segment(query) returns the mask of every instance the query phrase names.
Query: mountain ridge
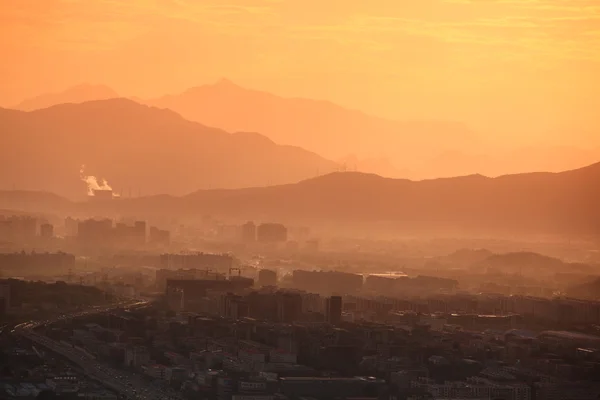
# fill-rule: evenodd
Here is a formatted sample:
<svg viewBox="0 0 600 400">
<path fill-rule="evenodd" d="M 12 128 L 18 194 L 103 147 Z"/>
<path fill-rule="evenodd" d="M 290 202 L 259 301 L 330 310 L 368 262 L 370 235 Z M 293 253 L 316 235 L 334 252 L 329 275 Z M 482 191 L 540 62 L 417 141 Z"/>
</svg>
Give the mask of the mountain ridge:
<svg viewBox="0 0 600 400">
<path fill-rule="evenodd" d="M 503 232 L 512 235 L 521 233 L 575 235 L 600 235 L 600 189 L 593 184 L 600 181 L 600 161 L 587 167 L 556 173 L 529 173 L 490 178 L 476 175 L 462 177 L 415 181 L 380 177 L 376 175 L 354 172 L 336 172 L 292 184 L 236 189 L 205 189 L 195 191 L 183 196 L 164 196 L 124 198 L 101 205 L 94 203 L 70 203 L 74 207 L 80 207 L 97 215 L 115 213 L 119 215 L 150 215 L 195 216 L 208 214 L 240 221 L 247 219 L 281 221 L 285 223 L 300 222 L 313 225 L 328 224 L 335 226 L 385 226 L 397 232 L 462 234 L 466 232 L 485 234 Z"/>
<path fill-rule="evenodd" d="M 304 148 L 332 160 L 346 168 L 375 173 L 379 175 L 417 179 L 466 175 L 478 172 L 490 176 L 495 176 L 539 170 L 558 171 L 583 166 L 600 158 L 600 148 L 583 148 L 565 145 L 534 145 L 502 149 L 488 146 L 463 122 L 432 120 L 394 120 L 373 115 L 326 100 L 281 96 L 262 90 L 247 88 L 224 78 L 214 83 L 194 86 L 181 92 L 146 100 L 128 97 L 136 102 L 174 110 L 188 120 L 234 132 L 258 132 L 279 144 Z M 62 97 L 63 103 L 77 103 L 78 99 Z"/>
<path fill-rule="evenodd" d="M 0 145 L 11 152 L 0 161 L 0 187 L 32 188 L 52 191 L 74 198 L 85 195 L 84 184 L 77 173 L 82 165 L 86 165 L 86 174 L 108 179 L 110 185 L 119 192 L 129 188 L 149 194 L 168 193 L 182 195 L 202 187 L 229 187 L 258 186 L 276 183 L 295 182 L 314 175 L 318 169 L 325 172 L 337 170 L 337 164 L 301 148 L 279 145 L 259 133 L 232 133 L 187 120 L 174 111 L 140 104 L 126 98 L 117 98 L 79 103 L 60 104 L 32 111 L 0 110 L 0 124 L 7 134 L 0 136 Z M 47 168 L 49 164 L 54 167 L 55 175 Z"/>
<path fill-rule="evenodd" d="M 173 94 L 147 100 L 146 103 L 175 110 L 190 120 L 199 121 L 231 131 L 242 130 L 259 131 L 279 143 L 295 145 L 314 151 L 329 158 L 338 159 L 354 153 L 359 150 L 367 153 L 378 154 L 382 152 L 390 152 L 393 146 L 403 143 L 423 150 L 427 145 L 435 147 L 439 144 L 431 140 L 434 136 L 446 144 L 443 148 L 457 148 L 477 141 L 476 135 L 463 123 L 452 121 L 422 120 L 396 121 L 371 115 L 359 110 L 347 108 L 327 100 L 316 100 L 299 97 L 283 97 L 264 91 L 246 88 L 222 78 L 217 83 L 195 86 L 177 94 Z M 446 138 L 451 136 L 456 143 L 451 145 Z M 418 139 L 419 135 L 425 135 L 429 140 Z M 401 152 L 407 158 L 409 154 Z"/>
<path fill-rule="evenodd" d="M 84 83 L 67 88 L 60 92 L 47 93 L 26 99 L 17 104 L 11 108 L 26 111 L 31 111 L 52 106 L 52 105 L 68 103 L 78 103 L 95 100 L 103 100 L 111 98 L 116 98 L 120 97 L 118 93 L 108 86 L 100 84 L 94 84 Z"/>
</svg>

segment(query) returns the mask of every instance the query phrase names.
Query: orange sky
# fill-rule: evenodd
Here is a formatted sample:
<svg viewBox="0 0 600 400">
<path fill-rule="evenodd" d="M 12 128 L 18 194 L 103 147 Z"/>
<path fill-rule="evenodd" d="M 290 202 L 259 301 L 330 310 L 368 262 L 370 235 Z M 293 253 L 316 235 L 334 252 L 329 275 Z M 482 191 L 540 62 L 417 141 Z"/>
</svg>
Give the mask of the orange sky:
<svg viewBox="0 0 600 400">
<path fill-rule="evenodd" d="M 0 0 L 0 106 L 11 106 L 24 98 L 85 82 L 107 84 L 122 94 L 149 97 L 176 92 L 226 76 L 243 85 L 284 95 L 326 99 L 380 115 L 398 118 L 432 118 L 465 121 L 478 130 L 506 138 L 532 138 L 548 130 L 558 131 L 555 140 L 583 146 L 600 144 L 599 119 L 596 115 L 600 104 L 600 0 L 111 0 Z M 589 133 L 572 135 L 583 129 Z"/>
</svg>

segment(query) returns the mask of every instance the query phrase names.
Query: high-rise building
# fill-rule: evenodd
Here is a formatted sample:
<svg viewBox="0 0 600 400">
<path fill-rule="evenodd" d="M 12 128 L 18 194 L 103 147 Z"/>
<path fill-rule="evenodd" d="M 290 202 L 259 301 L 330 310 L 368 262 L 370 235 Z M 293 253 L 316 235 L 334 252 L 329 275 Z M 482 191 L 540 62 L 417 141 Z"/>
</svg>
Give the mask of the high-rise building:
<svg viewBox="0 0 600 400">
<path fill-rule="evenodd" d="M 358 292 L 363 287 L 363 279 L 362 275 L 336 271 L 316 271 L 294 270 L 292 277 L 294 287 L 299 289 L 314 293 L 329 294 L 335 294 L 342 293 L 349 294 Z"/>
<path fill-rule="evenodd" d="M 65 235 L 68 237 L 73 237 L 77 236 L 78 232 L 78 228 L 79 220 L 75 219 L 71 217 L 67 217 L 65 220 Z"/>
<path fill-rule="evenodd" d="M 341 322 L 342 308 L 342 296 L 330 296 L 326 301 L 326 319 L 328 323 L 333 324 L 338 324 Z"/>
<path fill-rule="evenodd" d="M 283 242 L 287 241 L 287 228 L 283 224 L 277 223 L 263 223 L 258 226 L 257 231 L 257 241 L 264 243 L 274 243 Z"/>
<path fill-rule="evenodd" d="M 17 241 L 32 239 L 36 236 L 37 230 L 37 219 L 25 216 L 26 217 L 18 216 L 12 216 L 8 217 L 0 216 L 0 240 L 6 240 L 10 241 L 15 240 L 19 240 Z"/>
<path fill-rule="evenodd" d="M 242 296 L 236 295 L 232 293 L 226 293 L 221 296 L 220 301 L 220 315 L 227 318 L 236 319 L 247 317 L 249 309 L 248 304 Z"/>
<path fill-rule="evenodd" d="M 54 226 L 48 223 L 43 223 L 45 224 L 40 225 L 40 236 L 44 239 L 49 239 L 53 237 L 54 235 Z"/>
<path fill-rule="evenodd" d="M 170 241 L 170 232 L 167 230 L 162 230 L 156 227 L 150 227 L 149 236 L 149 241 L 151 244 L 164 246 L 169 245 Z"/>
<path fill-rule="evenodd" d="M 33 252 L 29 253 L 21 252 L 17 253 L 0 253 L 0 269 L 7 267 L 23 269 L 21 270 L 25 271 L 30 268 L 36 269 L 43 268 L 48 270 L 59 269 L 66 269 L 73 268 L 75 264 L 75 255 L 60 252 L 54 253 L 37 253 Z"/>
<path fill-rule="evenodd" d="M 0 284 L 0 315 L 4 315 L 9 311 L 10 307 L 11 294 L 10 291 L 10 285 L 8 284 Z"/>
<path fill-rule="evenodd" d="M 305 250 L 309 252 L 318 252 L 319 248 L 319 242 L 317 239 L 314 239 L 306 241 L 305 246 Z"/>
<path fill-rule="evenodd" d="M 142 245 L 146 243 L 146 222 L 144 221 L 136 221 L 134 224 L 134 241 L 138 244 Z"/>
<path fill-rule="evenodd" d="M 276 286 L 277 284 L 277 274 L 276 272 L 272 270 L 263 269 L 259 271 L 258 276 L 258 282 L 259 286 Z"/>
<path fill-rule="evenodd" d="M 193 253 L 189 254 L 160 254 L 160 267 L 164 269 L 190 269 L 194 268 L 201 269 L 210 269 L 214 272 L 228 272 L 233 266 L 233 256 L 226 254 L 198 253 Z"/>
<path fill-rule="evenodd" d="M 277 318 L 279 322 L 289 323 L 297 321 L 301 318 L 302 312 L 302 298 L 300 294 L 296 293 L 280 293 L 277 297 Z"/>
<path fill-rule="evenodd" d="M 253 221 L 249 221 L 243 225 L 242 226 L 241 232 L 242 240 L 243 242 L 252 243 L 256 241 L 257 229 L 255 224 Z"/>
<path fill-rule="evenodd" d="M 184 307 L 184 291 L 179 288 L 168 288 L 166 294 L 166 299 L 169 309 L 176 311 L 181 311 Z"/>
<path fill-rule="evenodd" d="M 106 243 L 107 239 L 112 237 L 113 222 L 109 219 L 97 220 L 89 219 L 87 220 L 78 222 L 77 234 L 80 241 L 87 244 Z"/>
</svg>

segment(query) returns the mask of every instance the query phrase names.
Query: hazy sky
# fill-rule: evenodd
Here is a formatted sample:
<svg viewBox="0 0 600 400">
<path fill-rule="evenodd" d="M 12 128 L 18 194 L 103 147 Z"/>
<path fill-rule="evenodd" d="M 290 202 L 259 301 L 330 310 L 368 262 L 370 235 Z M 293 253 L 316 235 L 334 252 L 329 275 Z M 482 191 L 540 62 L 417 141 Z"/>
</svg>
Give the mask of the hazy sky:
<svg viewBox="0 0 600 400">
<path fill-rule="evenodd" d="M 600 102 L 600 0 L 107 0 L 0 0 L 0 106 L 11 106 L 24 98 L 85 82 L 107 84 L 122 94 L 149 97 L 176 92 L 226 76 L 239 84 L 284 95 L 327 99 L 377 114 L 398 118 L 433 118 L 459 120 L 481 129 L 513 137 L 560 129 L 559 139 L 569 139 L 574 129 L 596 130 L 600 124 L 596 115 Z M 600 134 L 589 133 L 590 143 Z M 579 145 L 589 144 L 578 136 Z"/>
</svg>

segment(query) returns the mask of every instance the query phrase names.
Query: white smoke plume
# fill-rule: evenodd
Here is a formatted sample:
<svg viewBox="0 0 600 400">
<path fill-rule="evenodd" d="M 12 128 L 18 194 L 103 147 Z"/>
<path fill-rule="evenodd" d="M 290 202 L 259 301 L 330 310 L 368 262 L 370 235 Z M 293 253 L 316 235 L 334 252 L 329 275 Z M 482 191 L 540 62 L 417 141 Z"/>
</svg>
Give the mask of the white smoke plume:
<svg viewBox="0 0 600 400">
<path fill-rule="evenodd" d="M 88 196 L 94 196 L 94 191 L 99 190 L 113 190 L 112 188 L 104 178 L 99 180 L 94 176 L 89 176 L 85 174 L 85 165 L 82 165 L 80 169 L 80 179 L 87 183 L 87 188 Z"/>
</svg>

